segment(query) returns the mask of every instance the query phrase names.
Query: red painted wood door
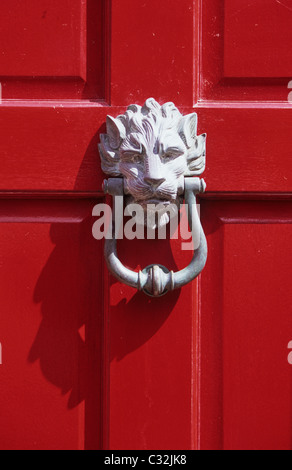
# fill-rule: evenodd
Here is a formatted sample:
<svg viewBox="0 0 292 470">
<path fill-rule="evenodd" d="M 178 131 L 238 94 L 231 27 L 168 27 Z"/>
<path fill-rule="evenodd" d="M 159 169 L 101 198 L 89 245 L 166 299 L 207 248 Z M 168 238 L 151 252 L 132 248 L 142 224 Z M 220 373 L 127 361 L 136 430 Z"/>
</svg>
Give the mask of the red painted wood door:
<svg viewBox="0 0 292 470">
<path fill-rule="evenodd" d="M 291 448 L 291 373 L 287 345 L 292 339 L 291 312 L 291 146 L 289 133 L 292 123 L 287 87 L 291 76 L 291 0 L 224 0 L 143 0 L 11 0 L 2 6 L 0 36 L 1 125 L 0 156 L 0 274 L 1 296 L 0 333 L 1 353 L 0 378 L 0 448 L 7 449 L 176 449 Z M 141 104 L 151 95 L 160 102 L 173 101 L 185 114 L 197 110 L 200 132 L 208 132 L 206 183 L 209 190 L 201 201 L 201 212 L 209 246 L 209 260 L 201 278 L 179 291 L 160 299 L 151 299 L 111 279 L 104 267 L 102 244 L 92 238 L 92 206 L 104 200 L 97 145 L 107 114 L 118 115 L 131 103 Z M 133 268 L 155 262 L 180 270 L 189 261 L 190 253 L 182 252 L 180 242 L 121 242 L 121 260 Z"/>
</svg>

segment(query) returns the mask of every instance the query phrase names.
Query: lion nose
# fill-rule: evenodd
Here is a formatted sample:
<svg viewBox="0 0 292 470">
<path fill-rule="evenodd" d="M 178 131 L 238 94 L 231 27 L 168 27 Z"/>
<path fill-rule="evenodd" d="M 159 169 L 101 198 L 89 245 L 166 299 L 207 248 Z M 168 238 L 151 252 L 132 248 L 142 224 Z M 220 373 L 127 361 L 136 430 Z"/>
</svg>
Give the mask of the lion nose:
<svg viewBox="0 0 292 470">
<path fill-rule="evenodd" d="M 160 186 L 164 181 L 165 183 L 165 178 L 163 177 L 155 177 L 145 176 L 144 180 L 152 186 L 156 187 Z"/>
</svg>

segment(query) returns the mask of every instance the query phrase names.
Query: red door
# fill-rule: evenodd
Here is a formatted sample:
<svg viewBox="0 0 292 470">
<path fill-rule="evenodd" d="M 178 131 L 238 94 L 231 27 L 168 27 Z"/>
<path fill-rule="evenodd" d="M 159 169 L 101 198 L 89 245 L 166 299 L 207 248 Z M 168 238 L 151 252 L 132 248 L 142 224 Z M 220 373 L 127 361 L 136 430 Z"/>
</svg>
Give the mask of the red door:
<svg viewBox="0 0 292 470">
<path fill-rule="evenodd" d="M 292 340 L 291 301 L 291 146 L 289 133 L 292 123 L 287 87 L 291 77 L 291 0 L 239 0 L 144 0 L 11 0 L 2 6 L 0 28 L 1 133 L 0 212 L 0 276 L 1 294 L 0 339 L 2 354 L 0 368 L 0 448 L 5 449 L 258 449 L 291 448 L 291 367 L 288 361 L 288 344 Z M 103 178 L 96 146 L 107 115 L 118 116 L 131 103 L 143 104 L 151 95 L 162 104 L 172 100 L 183 113 L 198 112 L 199 132 L 207 132 L 207 193 L 201 201 L 201 213 L 209 247 L 209 258 L 203 275 L 195 282 L 160 299 L 151 299 L 113 280 L 104 267 L 102 243 L 92 238 L 93 205 L 104 201 L 101 185 Z M 190 254 L 181 250 L 180 241 L 154 241 L 121 241 L 121 260 L 133 269 L 155 262 L 177 270 L 189 263 Z"/>
</svg>

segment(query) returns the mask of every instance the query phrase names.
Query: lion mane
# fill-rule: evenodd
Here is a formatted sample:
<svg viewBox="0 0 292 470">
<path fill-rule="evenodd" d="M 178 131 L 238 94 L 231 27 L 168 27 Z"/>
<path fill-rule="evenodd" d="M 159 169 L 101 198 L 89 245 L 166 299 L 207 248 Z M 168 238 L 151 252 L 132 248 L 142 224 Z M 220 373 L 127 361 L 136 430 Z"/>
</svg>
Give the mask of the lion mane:
<svg viewBox="0 0 292 470">
<path fill-rule="evenodd" d="M 184 172 L 184 176 L 200 175 L 205 169 L 205 163 L 206 133 L 197 137 L 197 113 L 192 113 L 184 117 L 172 102 L 161 105 L 151 97 L 145 103 L 142 107 L 136 104 L 129 106 L 125 114 L 120 115 L 116 118 L 107 115 L 107 133 L 100 136 L 100 140 L 99 149 L 101 158 L 102 170 L 107 174 L 114 176 L 122 176 L 121 163 L 124 157 L 131 160 L 131 156 L 147 154 L 152 152 L 155 147 L 162 150 L 167 147 L 171 148 L 171 152 L 175 153 L 177 148 L 178 138 L 184 147 L 184 156 L 186 164 Z"/>
</svg>

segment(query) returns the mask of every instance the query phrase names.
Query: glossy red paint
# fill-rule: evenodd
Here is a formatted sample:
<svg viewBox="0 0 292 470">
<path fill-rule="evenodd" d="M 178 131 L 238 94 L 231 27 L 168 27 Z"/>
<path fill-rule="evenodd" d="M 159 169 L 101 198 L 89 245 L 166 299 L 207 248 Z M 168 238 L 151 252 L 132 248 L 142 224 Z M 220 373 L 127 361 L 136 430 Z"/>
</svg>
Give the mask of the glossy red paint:
<svg viewBox="0 0 292 470">
<path fill-rule="evenodd" d="M 1 16 L 2 33 L 14 31 L 1 40 L 0 58 L 3 101 L 0 106 L 0 198 L 0 274 L 1 296 L 0 339 L 4 363 L 0 366 L 0 447 L 4 449 L 192 449 L 291 448 L 291 368 L 287 360 L 287 344 L 292 340 L 291 317 L 291 212 L 292 174 L 290 133 L 292 118 L 287 90 L 291 65 L 286 41 L 291 35 L 291 1 L 268 1 L 170 0 L 89 0 L 29 1 L 11 0 Z M 207 266 L 201 278 L 180 291 L 159 299 L 150 299 L 109 277 L 103 261 L 102 243 L 91 238 L 93 205 L 104 200 L 97 145 L 107 114 L 118 115 L 131 103 L 143 103 L 150 95 L 162 102 L 171 100 L 185 113 L 198 112 L 200 132 L 208 132 L 206 181 L 209 189 L 203 199 L 201 212 L 210 250 Z M 121 242 L 119 248 L 122 261 L 133 269 L 156 261 L 174 269 L 187 265 L 191 253 L 181 251 L 181 242 Z M 256 44 L 250 57 L 242 32 L 259 18 L 259 29 L 248 30 Z M 264 41 L 275 14 L 279 20 L 272 32 L 273 59 Z M 275 53 L 282 68 L 275 72 Z"/>
<path fill-rule="evenodd" d="M 103 292 L 99 274 L 103 264 L 102 253 L 91 237 L 91 208 L 95 201 L 87 200 L 44 200 L 1 200 L 0 246 L 1 312 L 0 324 L 2 352 L 0 404 L 1 416 L 0 444 L 2 449 L 78 449 L 100 446 L 101 386 L 101 363 L 103 310 L 102 305 Z M 85 326 L 85 338 L 82 337 L 82 330 Z"/>
<path fill-rule="evenodd" d="M 224 77 L 230 77 L 275 78 L 288 77 L 292 77 L 292 64 L 291 66 L 292 53 L 289 45 L 291 41 L 292 15 L 292 4 L 290 1 L 260 0 L 254 1 L 247 4 L 242 0 L 225 0 L 224 17 Z"/>
<path fill-rule="evenodd" d="M 104 32 L 105 24 L 103 20 L 103 2 L 92 0 L 83 1 L 79 0 L 52 0 L 48 1 L 44 0 L 12 0 L 3 5 L 0 36 L 1 48 L 0 63 L 2 91 L 3 99 L 98 99 L 104 98 L 104 82 L 99 78 L 103 75 L 104 65 Z"/>
<path fill-rule="evenodd" d="M 291 197 L 289 201 L 274 200 L 224 201 L 212 200 L 204 201 L 202 209 L 204 226 L 208 234 L 210 251 L 208 265 L 202 276 L 201 345 L 200 408 L 201 449 L 252 450 L 291 450 L 291 367 L 288 363 L 288 345 L 291 335 L 291 300 L 290 277 L 292 261 L 290 245 L 292 233 Z"/>
<path fill-rule="evenodd" d="M 196 16 L 196 27 L 199 32 L 197 59 L 198 82 L 197 93 L 198 100 L 219 101 L 236 101 L 241 108 L 245 102 L 267 102 L 282 101 L 281 106 L 287 103 L 287 85 L 291 77 L 291 0 L 252 0 L 247 3 L 243 0 L 209 0 L 205 1 L 197 0 L 198 10 Z"/>
</svg>

